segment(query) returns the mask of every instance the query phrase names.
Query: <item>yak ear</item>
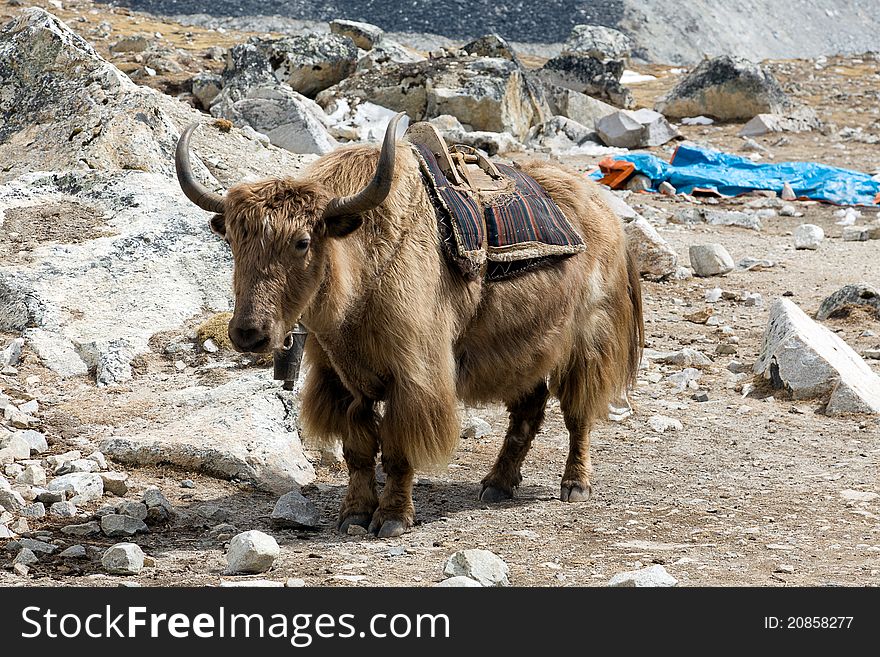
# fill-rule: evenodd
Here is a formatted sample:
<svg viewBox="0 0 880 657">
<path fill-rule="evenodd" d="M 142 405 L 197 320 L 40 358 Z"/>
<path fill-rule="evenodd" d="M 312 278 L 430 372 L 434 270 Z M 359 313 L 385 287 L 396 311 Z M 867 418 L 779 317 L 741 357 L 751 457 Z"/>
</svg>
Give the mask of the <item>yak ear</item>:
<svg viewBox="0 0 880 657">
<path fill-rule="evenodd" d="M 225 239 L 226 235 L 225 216 L 222 214 L 215 214 L 211 219 L 209 223 L 212 231 L 220 237 Z"/>
<path fill-rule="evenodd" d="M 342 238 L 347 236 L 359 228 L 363 224 L 363 219 L 361 215 L 343 215 L 345 216 L 333 217 L 325 220 L 326 232 L 329 237 L 338 238 Z"/>
</svg>

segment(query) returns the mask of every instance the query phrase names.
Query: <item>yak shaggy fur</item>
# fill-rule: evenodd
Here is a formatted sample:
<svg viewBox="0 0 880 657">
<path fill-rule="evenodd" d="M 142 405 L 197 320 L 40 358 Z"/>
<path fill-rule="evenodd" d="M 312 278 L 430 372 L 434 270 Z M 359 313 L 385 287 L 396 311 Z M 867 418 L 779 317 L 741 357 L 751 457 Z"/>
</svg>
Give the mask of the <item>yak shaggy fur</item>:
<svg viewBox="0 0 880 657">
<path fill-rule="evenodd" d="M 483 482 L 482 498 L 489 502 L 511 497 L 521 480 L 520 467 L 542 420 L 548 395 L 557 396 L 571 440 L 560 495 L 566 502 L 587 499 L 590 493 L 589 430 L 608 413 L 608 405 L 634 383 L 643 343 L 641 292 L 637 269 L 629 254 L 619 220 L 602 199 L 597 187 L 574 172 L 551 162 L 527 162 L 520 166 L 547 191 L 583 237 L 586 251 L 541 269 L 499 282 L 467 281 L 449 267 L 441 247 L 436 217 L 413 153 L 402 141 L 397 147 L 392 192 L 380 206 L 357 217 L 323 219 L 323 210 L 331 198 L 358 192 L 377 170 L 378 149 L 362 146 L 337 150 L 315 161 L 302 180 L 283 178 L 236 186 L 228 191 L 225 212 L 211 223 L 230 242 L 235 260 L 236 313 L 230 326 L 265 326 L 275 349 L 297 318 L 310 330 L 306 345 L 307 376 L 302 401 L 304 435 L 315 442 L 341 439 L 351 481 L 338 518 L 344 531 L 350 523 L 368 525 L 381 536 L 397 535 L 412 525 L 415 516 L 411 496 L 413 471 L 447 463 L 460 436 L 456 399 L 469 403 L 504 402 L 510 411 L 510 425 L 497 461 Z M 377 494 L 374 465 L 380 451 L 387 480 L 381 498 Z M 312 240 L 305 256 L 290 250 L 304 235 Z"/>
</svg>

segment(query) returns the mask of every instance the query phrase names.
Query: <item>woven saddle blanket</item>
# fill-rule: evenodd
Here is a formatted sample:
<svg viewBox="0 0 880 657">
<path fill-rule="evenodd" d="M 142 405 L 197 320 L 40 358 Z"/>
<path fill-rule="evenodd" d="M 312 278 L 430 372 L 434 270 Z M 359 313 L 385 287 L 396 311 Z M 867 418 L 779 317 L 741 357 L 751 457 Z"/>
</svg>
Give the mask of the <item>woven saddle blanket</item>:
<svg viewBox="0 0 880 657">
<path fill-rule="evenodd" d="M 551 264 L 586 250 L 583 240 L 554 201 L 534 179 L 512 166 L 494 163 L 503 178 L 500 191 L 477 191 L 452 183 L 444 173 L 430 149 L 420 144 L 412 144 L 419 161 L 424 181 L 437 211 L 438 221 L 447 255 L 467 279 L 476 280 L 484 277 L 490 280 L 506 279 Z"/>
</svg>

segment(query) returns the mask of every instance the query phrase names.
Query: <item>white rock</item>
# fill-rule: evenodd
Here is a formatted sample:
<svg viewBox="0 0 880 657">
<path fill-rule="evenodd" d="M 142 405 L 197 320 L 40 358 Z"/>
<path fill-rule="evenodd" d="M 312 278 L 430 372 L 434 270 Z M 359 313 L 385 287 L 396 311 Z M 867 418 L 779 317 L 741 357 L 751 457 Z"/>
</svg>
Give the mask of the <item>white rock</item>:
<svg viewBox="0 0 880 657">
<path fill-rule="evenodd" d="M 715 288 L 707 290 L 704 295 L 705 301 L 708 303 L 715 303 L 719 301 L 722 297 L 722 292 L 721 288 Z"/>
<path fill-rule="evenodd" d="M 780 298 L 771 305 L 769 322 L 764 334 L 760 355 L 754 366 L 754 372 L 771 381 L 775 387 L 786 387 L 795 399 L 828 397 L 826 412 L 831 415 L 843 413 L 880 413 L 880 379 L 857 353 L 838 336 L 811 319 L 796 305 L 788 299 Z"/>
<path fill-rule="evenodd" d="M 673 274 L 678 266 L 678 256 L 669 244 L 661 237 L 657 231 L 646 219 L 639 217 L 628 223 L 624 226 L 624 230 L 627 235 L 627 248 L 634 254 L 639 267 L 640 273 L 656 278 L 664 278 Z"/>
<path fill-rule="evenodd" d="M 101 499 L 104 493 L 103 482 L 100 475 L 93 473 L 73 473 L 57 477 L 50 481 L 47 487 L 49 491 L 65 491 L 73 504 L 80 504 Z"/>
<path fill-rule="evenodd" d="M 483 588 L 482 584 L 474 579 L 466 576 L 453 576 L 455 577 L 450 577 L 433 585 L 435 587 L 472 587 Z"/>
<path fill-rule="evenodd" d="M 604 143 L 609 146 L 630 149 L 637 149 L 644 143 L 645 127 L 628 111 L 619 111 L 614 114 L 604 116 L 595 122 L 595 129 Z"/>
<path fill-rule="evenodd" d="M 10 460 L 21 460 L 28 459 L 31 453 L 30 444 L 22 437 L 21 432 L 15 432 L 1 443 L 0 446 L 4 450 L 11 456 Z"/>
<path fill-rule="evenodd" d="M 126 494 L 128 490 L 127 481 L 128 477 L 127 473 L 119 472 L 101 472 L 100 476 L 103 483 L 105 492 L 122 497 Z"/>
<path fill-rule="evenodd" d="M 281 552 L 275 538 L 257 530 L 251 530 L 236 535 L 230 542 L 227 555 L 228 572 L 233 573 L 261 573 L 267 571 Z"/>
<path fill-rule="evenodd" d="M 669 353 L 653 359 L 658 362 L 671 365 L 677 365 L 683 367 L 708 366 L 712 364 L 712 361 L 700 351 L 690 348 L 685 348 L 677 352 Z"/>
<path fill-rule="evenodd" d="M 734 263 L 730 255 L 722 244 L 715 243 L 701 244 L 691 245 L 689 249 L 689 254 L 691 266 L 696 276 L 709 276 L 722 275 L 732 271 L 734 267 Z"/>
<path fill-rule="evenodd" d="M 25 440 L 29 444 L 30 448 L 31 454 L 41 454 L 48 450 L 48 444 L 45 437 L 41 432 L 31 430 L 20 431 L 19 436 Z"/>
<path fill-rule="evenodd" d="M 814 250 L 818 248 L 824 239 L 824 230 L 819 226 L 811 224 L 800 224 L 793 232 L 795 248 L 800 250 L 804 249 L 809 250 Z"/>
<path fill-rule="evenodd" d="M 880 498 L 880 494 L 868 491 L 859 491 L 851 489 L 845 489 L 840 492 L 840 496 L 845 500 L 857 502 L 870 502 Z"/>
<path fill-rule="evenodd" d="M 76 516 L 77 510 L 76 506 L 73 503 L 65 501 L 60 501 L 52 503 L 49 510 L 49 514 L 56 517 L 67 518 L 71 518 Z"/>
<path fill-rule="evenodd" d="M 628 571 L 617 574 L 608 583 L 608 587 L 674 587 L 678 585 L 678 580 L 669 574 L 662 565 L 656 565 L 634 571 Z"/>
<path fill-rule="evenodd" d="M 24 342 L 24 338 L 16 338 L 0 352 L 0 368 L 8 367 L 10 366 L 14 367 L 19 364 L 21 352 Z"/>
<path fill-rule="evenodd" d="M 17 483 L 26 484 L 33 486 L 45 486 L 47 480 L 45 471 L 40 465 L 28 465 L 20 475 L 16 479 Z"/>
<path fill-rule="evenodd" d="M 231 581 L 224 580 L 220 582 L 220 587 L 229 588 L 280 588 L 285 586 L 284 582 L 261 579 L 257 579 L 253 580 Z"/>
<path fill-rule="evenodd" d="M 491 435 L 492 431 L 491 425 L 481 418 L 475 415 L 471 415 L 466 418 L 462 424 L 462 429 L 461 434 L 463 438 L 470 439 L 476 439 Z"/>
<path fill-rule="evenodd" d="M 721 210 L 706 210 L 702 212 L 707 224 L 714 225 L 733 226 L 751 229 L 759 232 L 762 228 L 761 221 L 757 215 L 749 214 L 744 212 Z"/>
<path fill-rule="evenodd" d="M 509 567 L 502 559 L 490 551 L 481 549 L 470 549 L 456 552 L 448 559 L 443 573 L 451 577 L 462 576 L 468 577 L 478 582 L 483 586 L 509 586 Z"/>
<path fill-rule="evenodd" d="M 141 548 L 137 544 L 123 542 L 114 545 L 106 550 L 102 557 L 101 561 L 104 568 L 111 574 L 126 575 L 135 575 L 140 573 L 144 566 L 144 554 Z"/>
<path fill-rule="evenodd" d="M 780 196 L 784 201 L 792 201 L 797 199 L 797 196 L 792 187 L 788 182 L 784 182 Z"/>
<path fill-rule="evenodd" d="M 669 430 L 674 431 L 679 431 L 683 430 L 683 425 L 679 420 L 662 415 L 657 414 L 650 416 L 647 422 L 650 428 L 655 432 L 659 434 L 662 434 Z"/>
</svg>

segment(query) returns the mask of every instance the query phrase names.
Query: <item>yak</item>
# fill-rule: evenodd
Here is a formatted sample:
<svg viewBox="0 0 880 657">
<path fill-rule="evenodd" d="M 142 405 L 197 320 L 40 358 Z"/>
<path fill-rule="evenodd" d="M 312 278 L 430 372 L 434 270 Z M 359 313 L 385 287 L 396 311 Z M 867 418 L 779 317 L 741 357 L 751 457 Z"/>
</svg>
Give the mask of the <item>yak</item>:
<svg viewBox="0 0 880 657">
<path fill-rule="evenodd" d="M 365 145 L 342 147 L 317 159 L 301 178 L 280 177 L 234 185 L 221 195 L 208 189 L 195 178 L 189 155 L 193 123 L 180 135 L 175 159 L 179 182 L 187 198 L 212 214 L 211 229 L 228 242 L 234 261 L 234 310 L 227 333 L 238 351 L 264 353 L 280 348 L 288 331 L 299 322 L 309 330 L 305 346 L 306 373 L 301 402 L 301 421 L 308 440 L 341 442 L 350 480 L 339 511 L 337 528 L 344 534 L 352 523 L 382 537 L 398 536 L 413 526 L 415 515 L 412 491 L 415 470 L 442 466 L 452 455 L 460 435 L 457 404 L 505 403 L 510 422 L 495 464 L 482 480 L 480 499 L 488 504 L 511 498 L 522 480 L 521 466 L 542 423 L 549 395 L 557 397 L 571 443 L 559 490 L 561 501 L 580 502 L 591 497 L 590 431 L 596 421 L 607 415 L 609 404 L 634 384 L 642 351 L 644 331 L 638 267 L 629 253 L 619 219 L 602 199 L 598 186 L 570 169 L 548 161 L 524 162 L 519 167 L 543 187 L 583 238 L 586 251 L 502 281 L 470 280 L 450 266 L 442 245 L 435 208 L 422 179 L 416 155 L 395 136 L 402 113 L 391 119 L 380 149 Z M 378 455 L 387 479 L 380 494 L 375 476 Z"/>
</svg>

